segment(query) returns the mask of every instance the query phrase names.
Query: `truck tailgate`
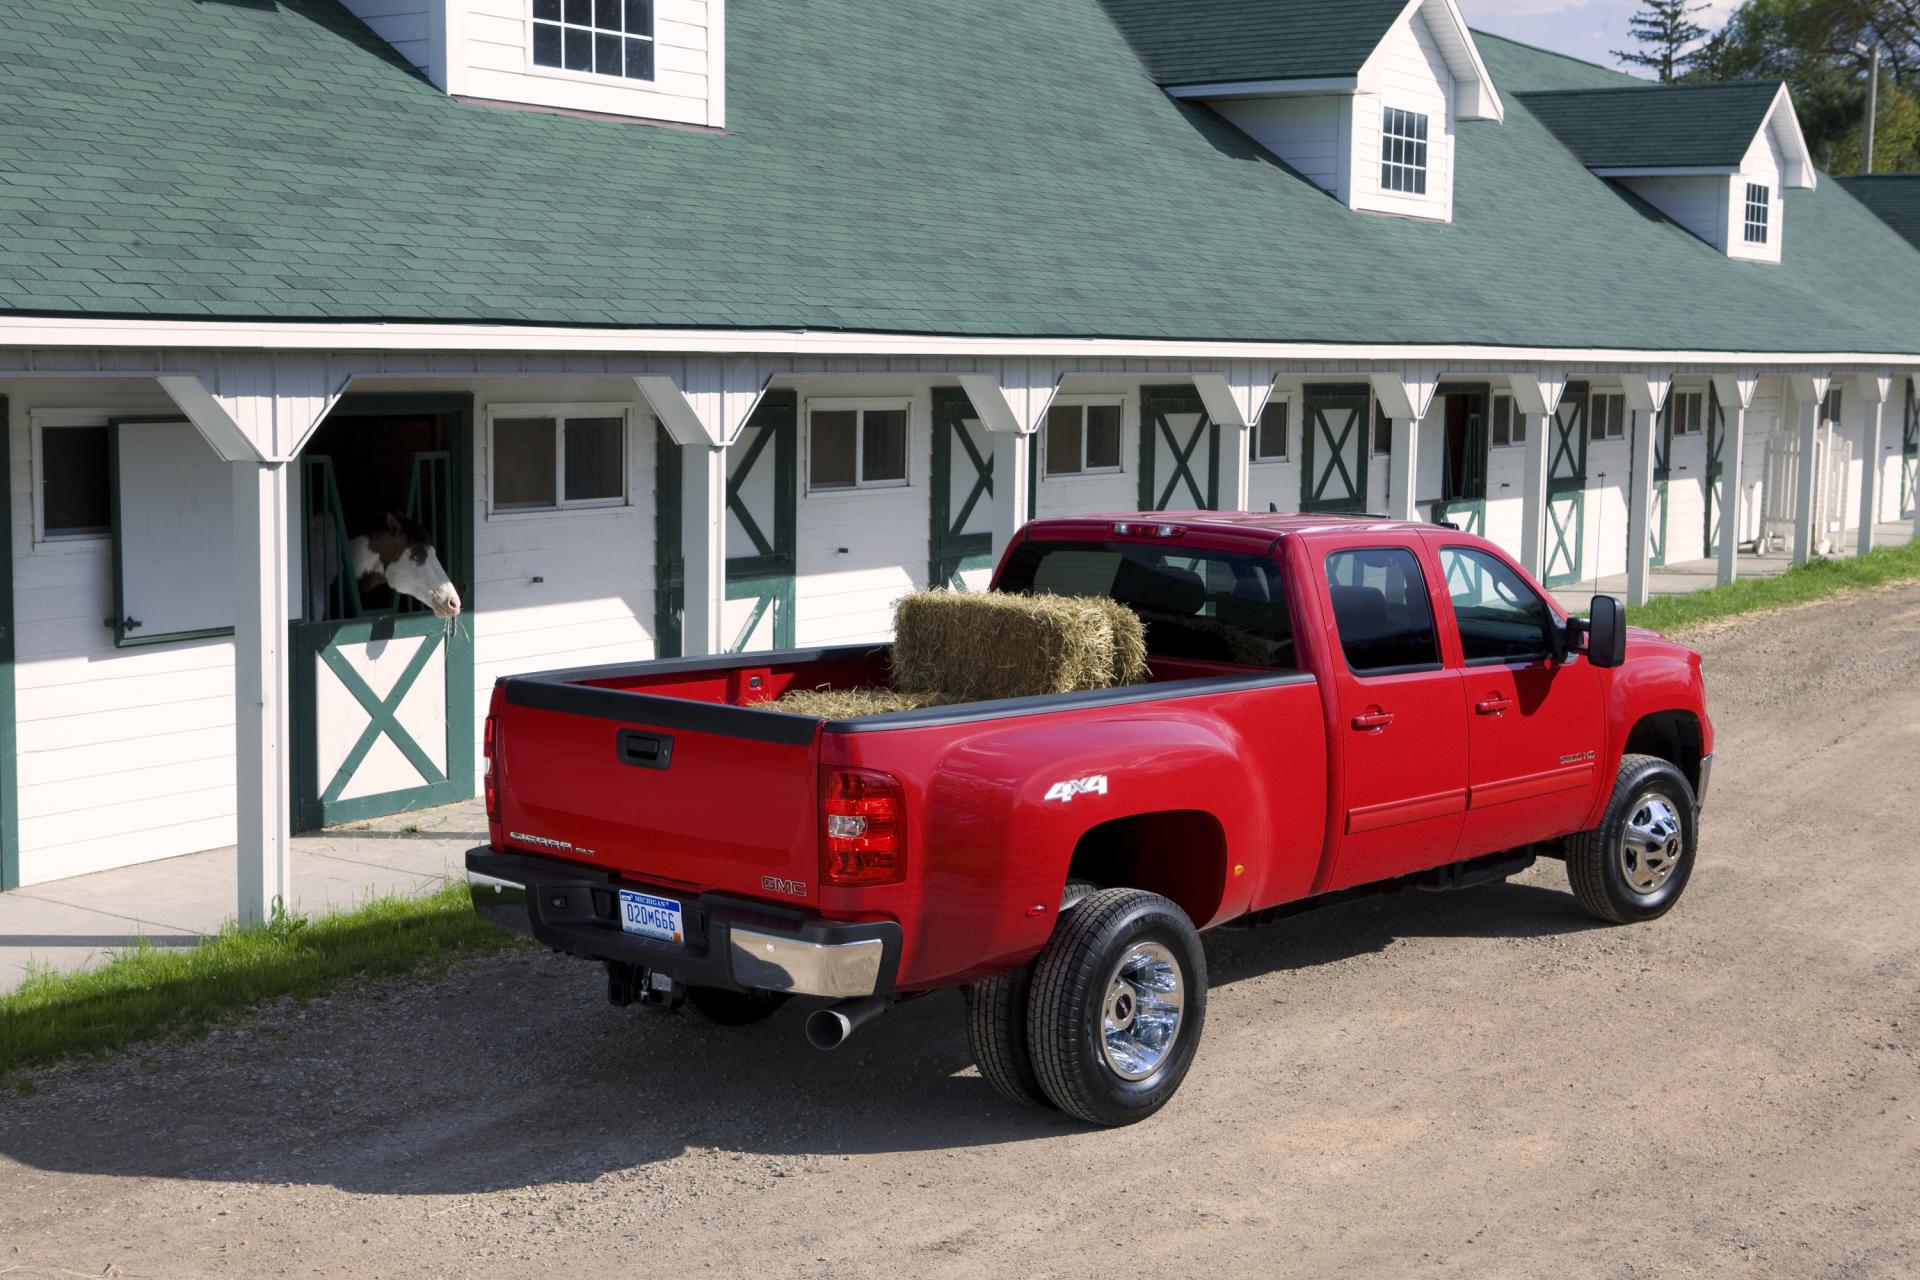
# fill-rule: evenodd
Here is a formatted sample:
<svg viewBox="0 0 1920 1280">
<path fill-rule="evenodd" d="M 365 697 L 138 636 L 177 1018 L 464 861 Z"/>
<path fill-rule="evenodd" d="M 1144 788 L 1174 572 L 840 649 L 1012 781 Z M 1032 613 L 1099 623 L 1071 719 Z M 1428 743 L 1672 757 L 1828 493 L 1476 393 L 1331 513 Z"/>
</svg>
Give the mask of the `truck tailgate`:
<svg viewBox="0 0 1920 1280">
<path fill-rule="evenodd" d="M 600 866 L 639 881 L 802 903 L 816 902 L 818 890 L 818 722 L 789 715 L 536 679 L 508 681 L 495 719 L 494 761 L 507 846 Z"/>
</svg>

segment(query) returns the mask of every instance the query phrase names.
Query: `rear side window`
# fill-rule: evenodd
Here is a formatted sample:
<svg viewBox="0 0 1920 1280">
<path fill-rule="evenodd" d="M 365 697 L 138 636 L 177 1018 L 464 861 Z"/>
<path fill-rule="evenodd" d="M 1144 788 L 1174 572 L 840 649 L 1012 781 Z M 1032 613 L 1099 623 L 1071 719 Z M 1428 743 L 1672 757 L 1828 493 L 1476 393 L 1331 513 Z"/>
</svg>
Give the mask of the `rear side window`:
<svg viewBox="0 0 1920 1280">
<path fill-rule="evenodd" d="M 1296 665 L 1291 618 L 1278 567 L 1267 557 L 1234 553 L 1177 551 L 1153 544 L 1028 542 L 1015 547 L 998 584 L 1006 592 L 1109 597 L 1127 605 L 1143 620 L 1150 655 L 1288 668 Z"/>
<path fill-rule="evenodd" d="M 1547 636 L 1552 615 L 1544 601 L 1505 562 L 1480 550 L 1447 546 L 1438 554 L 1451 598 L 1466 661 L 1497 662 L 1532 661 L 1551 656 Z"/>
<path fill-rule="evenodd" d="M 1430 599 L 1417 557 L 1407 549 L 1383 547 L 1333 552 L 1327 557 L 1327 573 L 1336 627 L 1348 666 L 1357 674 L 1382 674 L 1439 667 L 1440 656 Z"/>
</svg>

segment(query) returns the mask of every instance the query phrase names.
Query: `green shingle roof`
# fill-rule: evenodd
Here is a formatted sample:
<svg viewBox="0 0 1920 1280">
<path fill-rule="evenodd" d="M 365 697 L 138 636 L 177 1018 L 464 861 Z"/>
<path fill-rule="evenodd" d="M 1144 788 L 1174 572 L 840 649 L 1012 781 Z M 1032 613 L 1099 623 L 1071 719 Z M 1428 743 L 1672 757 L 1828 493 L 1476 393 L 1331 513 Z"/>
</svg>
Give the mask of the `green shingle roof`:
<svg viewBox="0 0 1920 1280">
<path fill-rule="evenodd" d="M 1524 94 L 1528 110 L 1590 168 L 1645 168 L 1738 167 L 1745 158 L 1782 86 L 1777 82 L 1735 82 L 1718 84 L 1640 85 L 1605 88 L 1579 88 Z"/>
<path fill-rule="evenodd" d="M 1920 246 L 1920 174 L 1854 175 L 1837 179 L 1848 191 L 1910 243 Z"/>
<path fill-rule="evenodd" d="M 1162 86 L 1355 76 L 1406 6 L 1405 0 L 1163 0 L 1102 0 L 1114 23 L 1134 47 L 1153 79 Z"/>
<path fill-rule="evenodd" d="M 855 330 L 971 335 L 1920 353 L 1920 255 L 1835 183 L 1786 194 L 1783 266 L 1734 262 L 1585 169 L 1524 107 L 1459 128 L 1453 224 L 1358 215 L 1297 176 L 1207 109 L 1173 102 L 1149 80 L 1099 0 L 958 0 L 938 5 L 809 0 L 800 23 L 789 0 L 729 3 L 729 131 L 722 135 L 459 104 L 434 88 L 332 0 L 0 0 L 0 312 L 95 316 Z M 1614 74 L 1484 36 L 1480 50 L 1503 91 L 1573 87 Z"/>
</svg>

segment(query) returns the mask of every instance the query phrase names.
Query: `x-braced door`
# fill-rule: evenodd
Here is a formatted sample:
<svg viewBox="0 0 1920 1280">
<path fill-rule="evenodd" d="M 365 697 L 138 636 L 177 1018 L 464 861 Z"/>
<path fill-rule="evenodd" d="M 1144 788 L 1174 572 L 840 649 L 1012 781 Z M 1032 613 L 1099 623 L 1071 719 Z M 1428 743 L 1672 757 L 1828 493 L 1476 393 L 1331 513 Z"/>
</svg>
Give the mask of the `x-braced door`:
<svg viewBox="0 0 1920 1280">
<path fill-rule="evenodd" d="M 1373 395 L 1370 386 L 1308 386 L 1304 396 L 1304 439 L 1301 510 L 1305 512 L 1364 512 L 1367 500 L 1367 466 Z"/>
<path fill-rule="evenodd" d="M 1557 411 L 1547 421 L 1549 462 L 1546 519 L 1546 555 L 1544 584 L 1551 587 L 1579 580 L 1582 567 L 1588 440 L 1588 386 L 1583 383 L 1568 383 Z"/>
<path fill-rule="evenodd" d="M 404 515 L 427 530 L 437 556 L 463 598 L 463 612 L 443 621 L 418 601 L 397 594 L 376 611 L 363 600 L 347 559 L 348 540 L 359 533 L 347 526 L 331 456 L 307 456 L 298 465 L 304 616 L 293 624 L 290 651 L 293 810 L 296 829 L 307 830 L 453 802 L 473 794 L 475 741 L 471 564 L 471 403 L 465 396 L 370 398 L 364 405 L 348 401 L 336 413 L 362 417 L 385 412 L 439 412 L 449 447 L 410 455 Z"/>
<path fill-rule="evenodd" d="M 992 569 L 993 443 L 987 428 L 978 418 L 963 389 L 936 387 L 932 393 L 933 425 L 930 560 L 929 584 L 936 588 L 970 589 L 965 575 L 973 574 L 975 588 L 985 587 L 986 573 Z"/>
<path fill-rule="evenodd" d="M 1724 409 L 1719 400 L 1716 387 L 1710 385 L 1707 400 L 1704 521 L 1706 555 L 1713 558 L 1719 554 L 1722 524 L 1721 511 L 1721 480 L 1724 473 L 1724 449 L 1726 438 L 1726 421 Z"/>
<path fill-rule="evenodd" d="M 1916 399 L 1911 379 L 1903 379 L 1906 385 L 1901 482 L 1900 518 L 1911 519 L 1915 515 L 1916 498 L 1920 496 L 1920 400 Z"/>
<path fill-rule="evenodd" d="M 1489 440 L 1486 428 L 1491 391 L 1485 384 L 1458 386 L 1441 385 L 1436 394 L 1445 397 L 1442 472 L 1442 500 L 1436 505 L 1435 517 L 1458 525 L 1463 531 L 1483 536 L 1485 532 Z M 1466 557 L 1454 557 L 1457 565 L 1465 565 Z"/>
<path fill-rule="evenodd" d="M 1217 509 L 1219 485 L 1218 428 L 1209 417 L 1198 393 L 1191 385 L 1142 388 L 1140 509 L 1163 510 L 1184 508 Z"/>
<path fill-rule="evenodd" d="M 730 652 L 793 648 L 795 643 L 797 458 L 797 393 L 789 389 L 768 392 L 729 451 L 726 496 L 727 544 L 725 632 Z M 662 657 L 682 654 L 686 567 L 681 532 L 683 503 L 681 451 L 663 427 L 656 428 L 656 556 L 657 562 L 656 645 Z"/>
<path fill-rule="evenodd" d="M 1667 403 L 1658 415 L 1654 430 L 1653 449 L 1653 469 L 1648 510 L 1650 563 L 1653 568 L 1665 565 L 1668 540 L 1667 533 L 1672 442 L 1672 398 L 1670 394 Z"/>
</svg>

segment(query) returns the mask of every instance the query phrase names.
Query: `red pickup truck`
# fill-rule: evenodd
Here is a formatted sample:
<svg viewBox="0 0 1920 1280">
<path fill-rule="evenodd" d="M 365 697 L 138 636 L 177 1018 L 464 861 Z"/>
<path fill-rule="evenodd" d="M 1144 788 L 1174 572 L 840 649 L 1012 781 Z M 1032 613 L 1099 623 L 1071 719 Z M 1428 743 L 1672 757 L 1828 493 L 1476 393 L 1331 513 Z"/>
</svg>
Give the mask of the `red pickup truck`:
<svg viewBox="0 0 1920 1280">
<path fill-rule="evenodd" d="M 796 994 L 834 999 L 807 1019 L 808 1038 L 827 1049 L 901 997 L 964 986 L 969 1034 L 983 1075 L 1005 1094 L 1105 1125 L 1144 1119 L 1170 1099 L 1194 1058 L 1206 1013 L 1207 969 L 1197 932 L 1230 923 L 1256 924 L 1367 892 L 1464 887 L 1508 877 L 1543 856 L 1563 859 L 1579 903 L 1607 922 L 1649 921 L 1670 909 L 1688 882 L 1713 746 L 1699 655 L 1648 632 L 1628 631 L 1616 600 L 1596 596 L 1589 619 L 1570 618 L 1491 542 L 1445 527 L 1367 517 L 1161 512 L 1046 520 L 1027 525 L 998 566 L 992 590 L 1113 596 L 1146 623 L 1150 681 L 1110 689 L 823 720 L 763 707 L 789 688 L 885 686 L 886 645 L 653 662 L 507 678 L 496 685 L 486 726 L 488 845 L 466 856 L 478 911 L 558 950 L 605 964 L 614 1003 L 686 1004 L 720 1022 L 750 1022 Z"/>
</svg>

